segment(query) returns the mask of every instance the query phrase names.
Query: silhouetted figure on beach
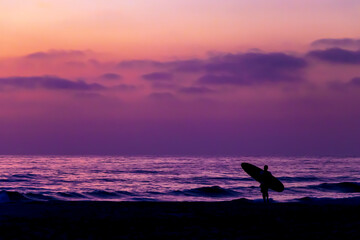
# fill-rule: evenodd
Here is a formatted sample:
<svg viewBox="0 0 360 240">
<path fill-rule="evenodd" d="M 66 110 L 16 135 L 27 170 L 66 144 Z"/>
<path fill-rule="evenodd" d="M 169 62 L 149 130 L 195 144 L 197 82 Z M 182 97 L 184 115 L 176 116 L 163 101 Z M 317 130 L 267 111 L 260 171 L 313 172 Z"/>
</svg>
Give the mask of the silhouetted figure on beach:
<svg viewBox="0 0 360 240">
<path fill-rule="evenodd" d="M 262 194 L 264 202 L 267 203 L 269 202 L 269 195 L 268 190 L 270 189 L 277 192 L 283 192 L 285 188 L 284 186 L 279 179 L 275 178 L 268 170 L 268 166 L 266 164 L 263 169 L 249 163 L 245 163 L 241 163 L 241 166 L 244 171 L 251 177 L 255 180 L 260 183 L 260 187 Z"/>
<path fill-rule="evenodd" d="M 268 170 L 268 166 L 266 165 L 265 164 L 263 172 L 261 173 L 262 177 L 261 185 L 260 186 L 264 202 L 264 203 L 268 203 L 269 201 L 269 196 L 268 192 L 269 188 L 269 182 L 272 175 L 271 174 Z"/>
</svg>

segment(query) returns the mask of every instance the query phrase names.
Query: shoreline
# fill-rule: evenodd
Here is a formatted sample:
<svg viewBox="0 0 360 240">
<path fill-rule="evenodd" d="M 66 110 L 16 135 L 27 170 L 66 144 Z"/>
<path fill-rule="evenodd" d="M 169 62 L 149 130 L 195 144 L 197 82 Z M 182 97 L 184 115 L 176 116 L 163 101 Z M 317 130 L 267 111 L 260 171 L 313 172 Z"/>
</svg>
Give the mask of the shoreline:
<svg viewBox="0 0 360 240">
<path fill-rule="evenodd" d="M 358 201 L 351 204 L 336 202 L 294 202 L 282 203 L 276 202 L 268 204 L 239 199 L 238 200 L 218 202 L 104 202 L 78 201 L 18 202 L 0 204 L 0 239 L 151 239 L 282 239 L 306 239 L 310 237 L 320 239 L 360 239 L 360 205 Z"/>
<path fill-rule="evenodd" d="M 95 191 L 88 193 L 64 192 L 56 192 L 51 194 L 33 193 L 29 192 L 25 193 L 14 191 L 8 191 L 4 190 L 0 191 L 0 204 L 14 202 L 26 202 L 63 201 L 65 202 L 70 201 L 107 202 L 214 202 L 235 201 L 239 199 L 250 202 L 258 203 L 262 203 L 263 200 L 258 193 L 259 198 L 256 199 L 223 194 L 228 190 L 217 187 L 211 187 L 199 192 L 194 191 L 179 197 L 177 193 L 169 193 L 169 195 L 158 193 L 153 193 L 155 196 L 138 195 L 127 192 Z M 351 194 L 347 193 L 344 197 L 343 193 L 339 193 L 337 197 L 304 197 L 298 196 L 298 198 L 285 198 L 278 196 L 271 194 L 269 200 L 274 203 L 320 203 L 318 204 L 327 203 L 350 204 L 360 204 L 360 196 L 358 192 Z"/>
</svg>

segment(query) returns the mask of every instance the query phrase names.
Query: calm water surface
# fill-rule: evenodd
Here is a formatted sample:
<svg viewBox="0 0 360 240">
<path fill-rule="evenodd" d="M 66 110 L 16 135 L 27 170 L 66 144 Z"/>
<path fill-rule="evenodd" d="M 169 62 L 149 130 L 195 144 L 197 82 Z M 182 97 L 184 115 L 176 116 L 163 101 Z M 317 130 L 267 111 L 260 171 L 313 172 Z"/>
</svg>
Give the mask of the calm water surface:
<svg viewBox="0 0 360 240">
<path fill-rule="evenodd" d="M 360 197 L 360 158 L 309 158 L 303 157 L 299 158 L 221 157 L 145 157 L 104 157 L 30 156 L 0 156 L 0 200 L 6 200 L 9 193 L 20 198 L 36 200 L 50 200 L 54 199 L 67 201 L 78 200 L 145 201 L 218 201 L 242 198 L 253 199 L 261 199 L 261 194 L 259 188 L 259 184 L 249 177 L 241 168 L 241 162 L 248 162 L 261 167 L 265 164 L 269 165 L 269 171 L 283 182 L 286 189 L 281 193 L 270 191 L 270 197 L 277 201 L 288 201 L 305 197 L 318 198 L 337 198 Z"/>
</svg>

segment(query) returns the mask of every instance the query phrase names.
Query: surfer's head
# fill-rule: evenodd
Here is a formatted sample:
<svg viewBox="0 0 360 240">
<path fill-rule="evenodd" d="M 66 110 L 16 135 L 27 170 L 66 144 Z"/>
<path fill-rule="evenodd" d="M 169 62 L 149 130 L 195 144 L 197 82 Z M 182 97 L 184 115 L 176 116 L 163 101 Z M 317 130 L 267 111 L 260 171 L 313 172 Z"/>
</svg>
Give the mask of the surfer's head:
<svg viewBox="0 0 360 240">
<path fill-rule="evenodd" d="M 265 172 L 266 171 L 268 170 L 268 166 L 266 164 L 264 167 Z"/>
</svg>

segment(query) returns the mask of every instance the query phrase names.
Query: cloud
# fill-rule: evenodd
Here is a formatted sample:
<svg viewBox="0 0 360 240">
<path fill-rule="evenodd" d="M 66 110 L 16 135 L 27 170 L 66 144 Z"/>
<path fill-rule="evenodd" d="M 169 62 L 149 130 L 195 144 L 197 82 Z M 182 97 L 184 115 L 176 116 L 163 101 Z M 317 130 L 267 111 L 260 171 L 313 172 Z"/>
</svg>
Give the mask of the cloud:
<svg viewBox="0 0 360 240">
<path fill-rule="evenodd" d="M 350 80 L 351 81 L 344 82 L 336 81 L 330 82 L 328 83 L 328 87 L 330 87 L 330 89 L 337 91 L 347 91 L 352 89 L 356 89 L 360 88 L 360 77 L 355 77 Z"/>
<path fill-rule="evenodd" d="M 243 54 L 230 54 L 210 59 L 209 63 L 205 65 L 206 74 L 198 79 L 198 83 L 207 84 L 222 84 L 243 85 L 247 85 L 265 83 L 288 82 L 296 82 L 302 79 L 301 72 L 307 65 L 306 61 L 304 59 L 282 53 L 245 53 Z"/>
<path fill-rule="evenodd" d="M 125 60 L 127 61 L 122 61 L 116 65 L 121 68 L 136 68 L 153 67 L 163 67 L 164 65 L 164 63 L 158 61 L 150 60 Z"/>
<path fill-rule="evenodd" d="M 156 92 L 151 94 L 150 93 L 149 98 L 162 101 L 170 101 L 175 100 L 175 96 L 172 93 L 168 92 Z"/>
<path fill-rule="evenodd" d="M 62 78 L 51 76 L 34 76 L 32 77 L 16 77 L 0 78 L 0 87 L 8 87 L 18 89 L 26 89 L 31 90 L 36 89 L 59 90 L 80 90 L 84 91 L 95 90 L 102 90 L 106 88 L 101 85 L 96 83 L 90 84 L 80 80 L 78 81 L 73 81 Z"/>
<path fill-rule="evenodd" d="M 162 69 L 167 69 L 171 71 L 178 72 L 190 72 L 188 73 L 197 72 L 203 70 L 204 64 L 205 63 L 203 60 L 195 59 L 178 60 L 174 61 L 164 61 L 164 62 L 152 60 L 142 59 L 138 60 L 130 60 L 122 61 L 116 65 L 121 68 L 144 68 L 148 67 Z"/>
<path fill-rule="evenodd" d="M 236 85 L 249 85 L 251 82 L 248 81 L 243 79 L 238 76 L 234 75 L 230 76 L 224 75 L 218 75 L 208 74 L 203 76 L 198 79 L 198 83 L 202 84 L 221 85 L 225 84 Z"/>
<path fill-rule="evenodd" d="M 353 48 L 357 49 L 360 48 L 360 39 L 343 38 L 339 39 L 326 38 L 324 39 L 320 39 L 315 41 L 311 43 L 311 46 L 316 47 L 330 47 L 349 48 Z"/>
<path fill-rule="evenodd" d="M 77 61 L 68 61 L 63 64 L 67 67 L 78 68 L 79 68 L 79 69 L 87 67 L 87 64 L 85 62 Z"/>
<path fill-rule="evenodd" d="M 278 75 L 284 72 L 296 70 L 304 68 L 307 65 L 304 59 L 296 57 L 282 53 L 246 53 L 244 54 L 228 54 L 224 56 L 220 57 L 214 58 L 211 63 L 206 66 L 206 69 L 211 72 L 223 72 L 238 73 L 247 70 L 251 75 L 256 76 L 262 77 L 265 75 Z M 260 69 L 260 73 L 258 72 Z"/>
<path fill-rule="evenodd" d="M 339 48 L 330 48 L 332 49 L 321 50 L 309 51 L 308 56 L 324 61 L 332 63 L 343 64 L 360 64 L 360 51 L 355 51 L 347 50 Z"/>
<path fill-rule="evenodd" d="M 155 82 L 163 82 L 172 80 L 174 75 L 178 73 L 204 73 L 204 75 L 198 79 L 197 83 L 204 84 L 218 84 L 247 85 L 266 83 L 291 82 L 297 82 L 302 80 L 302 71 L 307 65 L 306 59 L 279 52 L 270 53 L 256 52 L 247 52 L 249 53 L 228 54 L 217 56 L 213 56 L 206 59 L 192 59 L 163 62 L 148 60 L 140 60 L 124 61 L 120 63 L 121 66 L 138 68 L 145 67 L 152 67 L 160 69 L 166 69 L 166 72 L 154 72 L 142 75 L 143 79 Z"/>
<path fill-rule="evenodd" d="M 193 59 L 163 62 L 151 61 L 129 61 L 123 65 L 134 69 L 117 69 L 118 61 L 104 62 L 93 60 L 84 62 L 87 68 L 77 70 L 58 63 L 71 61 L 44 61 L 26 61 L 22 58 L 17 67 L 10 71 L 11 61 L 1 63 L 2 76 L 10 76 L 16 74 L 33 77 L 0 77 L 0 88 L 4 93 L 0 100 L 1 118 L 0 151 L 5 154 L 14 153 L 101 154 L 150 154 L 204 153 L 265 154 L 358 154 L 360 137 L 358 125 L 360 118 L 359 103 L 360 79 L 356 67 L 326 65 L 306 67 L 308 58 L 285 53 L 248 52 L 232 54 L 213 55 L 199 60 Z M 173 80 L 158 80 L 148 81 L 143 88 L 144 80 L 139 79 L 139 75 L 163 72 L 173 75 Z M 123 74 L 125 82 L 115 80 L 112 85 L 99 78 L 118 73 Z M 328 83 L 335 79 L 347 80 L 339 83 L 344 90 L 337 91 L 330 89 Z M 74 81 L 79 77 L 98 80 L 99 84 L 93 84 L 82 81 Z M 305 79 L 304 71 L 313 84 L 296 85 Z M 288 91 L 283 89 L 298 89 L 299 85 L 299 91 Z M 236 86 L 250 86 L 239 90 Z M 59 77 L 45 76 L 45 74 L 53 74 Z M 344 140 L 339 146 L 339 136 Z M 226 91 L 219 90 L 225 85 Z M 20 89 L 27 91 L 10 91 Z"/>
<path fill-rule="evenodd" d="M 37 52 L 29 54 L 24 57 L 27 59 L 37 59 L 42 60 L 47 59 L 66 58 L 80 57 L 84 57 L 86 54 L 86 52 L 77 50 L 67 50 L 69 51 L 63 50 L 51 50 L 47 52 Z"/>
<path fill-rule="evenodd" d="M 180 60 L 167 62 L 163 63 L 163 66 L 169 68 L 173 71 L 178 72 L 190 72 L 188 73 L 198 72 L 204 70 L 205 61 L 197 59 L 191 59 L 187 60 Z"/>
<path fill-rule="evenodd" d="M 90 92 L 79 92 L 73 95 L 76 96 L 74 97 L 81 99 L 97 99 L 102 98 L 100 99 L 104 98 L 104 96 L 98 93 Z"/>
<path fill-rule="evenodd" d="M 155 81 L 157 82 L 152 82 L 152 85 L 150 85 L 154 88 L 161 89 L 176 89 L 178 86 L 178 84 L 174 84 L 173 82 Z"/>
<path fill-rule="evenodd" d="M 354 86 L 360 87 L 360 77 L 356 77 L 352 79 L 351 78 L 350 84 Z"/>
<path fill-rule="evenodd" d="M 133 85 L 123 84 L 119 84 L 121 85 L 114 86 L 112 89 L 123 91 L 132 91 L 136 90 L 137 87 Z"/>
<path fill-rule="evenodd" d="M 181 93 L 190 94 L 203 94 L 210 93 L 214 92 L 214 91 L 208 88 L 204 87 L 184 87 L 177 90 Z"/>
<path fill-rule="evenodd" d="M 166 72 L 155 72 L 151 73 L 143 75 L 142 76 L 143 79 L 151 81 L 168 81 L 173 79 L 173 74 Z"/>
<path fill-rule="evenodd" d="M 106 80 L 121 80 L 122 78 L 122 76 L 118 74 L 114 73 L 106 73 L 102 75 L 101 74 L 100 78 Z"/>
</svg>

